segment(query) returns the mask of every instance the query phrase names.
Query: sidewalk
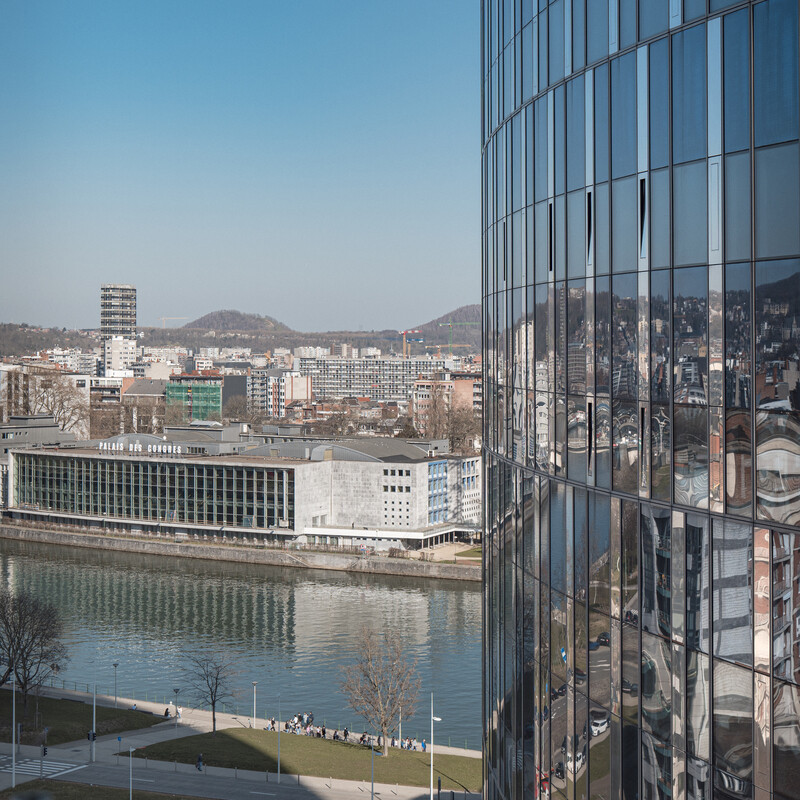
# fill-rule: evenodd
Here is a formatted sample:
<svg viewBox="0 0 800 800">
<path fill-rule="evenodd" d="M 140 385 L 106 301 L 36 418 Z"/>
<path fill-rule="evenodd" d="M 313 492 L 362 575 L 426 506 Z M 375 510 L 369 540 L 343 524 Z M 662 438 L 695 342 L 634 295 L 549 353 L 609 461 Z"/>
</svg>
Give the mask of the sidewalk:
<svg viewBox="0 0 800 800">
<path fill-rule="evenodd" d="M 244 796 L 286 798 L 290 800 L 341 800 L 370 797 L 370 782 L 288 775 L 282 775 L 279 784 L 277 774 L 213 767 L 199 773 L 193 765 L 133 758 L 133 788 L 224 800 L 238 800 Z M 43 761 L 62 771 L 48 775 L 57 780 L 128 788 L 131 774 L 128 756 L 117 753 L 177 738 L 208 732 L 212 729 L 211 712 L 186 708 L 176 729 L 174 718 L 148 728 L 121 733 L 119 740 L 115 734 L 96 739 L 96 762 L 89 763 L 90 745 L 87 739 L 48 747 L 48 755 Z M 427 788 L 379 784 L 375 783 L 375 795 L 387 800 L 423 800 L 430 796 Z M 39 746 L 19 746 L 17 786 L 38 776 Z M 249 719 L 227 714 L 217 714 L 217 728 L 248 727 Z M 53 697 L 87 698 L 85 693 L 47 688 L 41 694 Z M 436 745 L 435 752 L 481 757 L 479 752 Z M 163 714 L 164 704 L 137 701 L 138 710 Z M 453 791 L 454 800 L 479 800 L 480 794 Z M 11 772 L 0 771 L 0 790 L 11 787 Z M 11 756 L 11 744 L 0 742 L 0 752 L 6 761 Z M 114 706 L 114 698 L 97 695 L 97 705 Z M 118 707 L 130 708 L 134 701 L 119 697 Z M 451 800 L 451 790 L 442 790 L 442 800 Z M 2 771 L 11 768 L 0 764 Z"/>
</svg>

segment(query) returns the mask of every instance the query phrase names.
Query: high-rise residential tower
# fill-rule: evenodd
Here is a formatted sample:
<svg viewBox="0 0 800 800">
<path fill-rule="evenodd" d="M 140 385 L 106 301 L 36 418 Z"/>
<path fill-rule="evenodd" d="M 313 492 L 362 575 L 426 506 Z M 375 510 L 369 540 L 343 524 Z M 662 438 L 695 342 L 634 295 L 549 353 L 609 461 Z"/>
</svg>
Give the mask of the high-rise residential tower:
<svg viewBox="0 0 800 800">
<path fill-rule="evenodd" d="M 550 797 L 566 800 L 741 800 L 800 799 L 800 94 L 798 75 L 798 0 L 482 0 L 482 124 L 485 479 L 485 606 L 484 731 L 486 800 Z"/>
<path fill-rule="evenodd" d="M 105 340 L 115 336 L 121 336 L 126 339 L 136 339 L 136 289 L 133 285 L 123 284 L 102 284 L 101 289 L 101 301 L 100 324 L 101 339 Z"/>
</svg>

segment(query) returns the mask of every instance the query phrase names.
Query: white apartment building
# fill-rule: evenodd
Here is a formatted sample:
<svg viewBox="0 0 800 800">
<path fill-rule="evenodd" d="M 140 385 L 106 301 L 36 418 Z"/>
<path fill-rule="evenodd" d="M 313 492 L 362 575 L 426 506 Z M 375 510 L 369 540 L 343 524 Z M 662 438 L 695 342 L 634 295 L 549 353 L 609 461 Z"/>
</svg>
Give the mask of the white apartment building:
<svg viewBox="0 0 800 800">
<path fill-rule="evenodd" d="M 248 379 L 248 402 L 251 409 L 259 411 L 273 417 L 285 417 L 287 405 L 295 401 L 306 401 L 312 399 L 312 380 L 310 376 L 303 375 L 298 371 L 286 369 L 253 369 Z"/>
<path fill-rule="evenodd" d="M 379 401 L 408 401 L 412 394 L 415 381 L 422 377 L 429 377 L 436 373 L 453 369 L 454 360 L 437 357 L 424 356 L 405 359 L 399 356 L 390 357 L 346 358 L 332 356 L 319 358 L 295 358 L 294 368 L 302 374 L 311 377 L 316 398 L 364 397 Z"/>
<path fill-rule="evenodd" d="M 137 360 L 137 342 L 133 339 L 128 339 L 121 336 L 112 336 L 103 342 L 103 360 L 104 374 L 108 375 L 113 372 L 125 371 L 131 369 L 132 364 Z"/>
</svg>

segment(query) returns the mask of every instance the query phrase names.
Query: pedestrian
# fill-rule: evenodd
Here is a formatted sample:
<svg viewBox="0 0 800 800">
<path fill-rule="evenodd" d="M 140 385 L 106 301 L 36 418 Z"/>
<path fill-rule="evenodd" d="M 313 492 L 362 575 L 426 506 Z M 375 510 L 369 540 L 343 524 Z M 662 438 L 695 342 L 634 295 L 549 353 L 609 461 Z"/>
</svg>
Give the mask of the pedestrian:
<svg viewBox="0 0 800 800">
<path fill-rule="evenodd" d="M 165 718 L 169 718 L 170 716 L 170 711 L 168 706 L 166 709 L 165 707 L 164 716 Z"/>
<path fill-rule="evenodd" d="M 393 734 L 391 741 L 391 746 L 392 748 L 396 747 L 396 740 Z"/>
<path fill-rule="evenodd" d="M 343 731 L 343 738 L 345 742 L 348 742 L 349 732 L 346 726 Z"/>
<path fill-rule="evenodd" d="M 202 753 L 199 753 L 197 757 L 196 764 L 196 769 L 201 772 L 202 772 L 203 766 L 203 757 Z"/>
<path fill-rule="evenodd" d="M 422 741 L 421 748 L 423 753 L 426 752 L 426 742 L 424 738 Z"/>
<path fill-rule="evenodd" d="M 182 707 L 178 706 L 177 709 L 177 717 L 179 720 L 182 719 Z"/>
<path fill-rule="evenodd" d="M 418 748 L 418 743 L 416 737 L 414 737 L 412 744 L 412 748 L 415 752 Z"/>
<path fill-rule="evenodd" d="M 326 728 L 324 724 L 323 725 L 321 728 L 321 736 L 324 740 L 326 737 Z"/>
</svg>

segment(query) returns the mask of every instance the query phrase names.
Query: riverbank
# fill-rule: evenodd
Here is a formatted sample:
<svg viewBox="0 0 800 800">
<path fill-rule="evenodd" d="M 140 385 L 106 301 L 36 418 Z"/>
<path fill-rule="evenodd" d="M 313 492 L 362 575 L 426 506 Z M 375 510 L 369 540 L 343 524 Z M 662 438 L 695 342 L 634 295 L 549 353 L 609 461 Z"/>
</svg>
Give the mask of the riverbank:
<svg viewBox="0 0 800 800">
<path fill-rule="evenodd" d="M 79 533 L 4 522 L 0 526 L 0 537 L 7 539 L 86 548 L 195 559 L 323 570 L 446 580 L 480 582 L 482 574 L 481 566 L 461 563 L 452 564 L 406 559 L 396 559 L 375 555 L 358 556 L 326 552 L 302 551 L 298 552 L 247 545 L 221 545 L 189 541 L 177 541 L 106 534 Z"/>
</svg>

